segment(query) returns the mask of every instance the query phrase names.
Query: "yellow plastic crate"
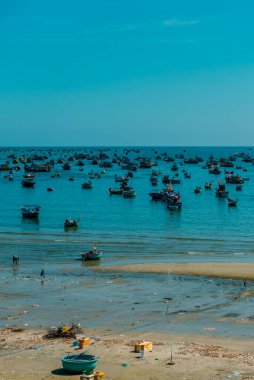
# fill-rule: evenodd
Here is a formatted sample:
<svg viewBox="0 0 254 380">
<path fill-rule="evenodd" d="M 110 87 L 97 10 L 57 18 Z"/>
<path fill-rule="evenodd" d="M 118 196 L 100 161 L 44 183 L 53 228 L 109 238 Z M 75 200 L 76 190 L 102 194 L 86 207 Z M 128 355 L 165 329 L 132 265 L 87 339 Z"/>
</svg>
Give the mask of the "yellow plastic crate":
<svg viewBox="0 0 254 380">
<path fill-rule="evenodd" d="M 135 344 L 135 352 L 146 351 L 152 351 L 153 345 L 153 343 L 151 342 L 140 342 Z"/>
</svg>

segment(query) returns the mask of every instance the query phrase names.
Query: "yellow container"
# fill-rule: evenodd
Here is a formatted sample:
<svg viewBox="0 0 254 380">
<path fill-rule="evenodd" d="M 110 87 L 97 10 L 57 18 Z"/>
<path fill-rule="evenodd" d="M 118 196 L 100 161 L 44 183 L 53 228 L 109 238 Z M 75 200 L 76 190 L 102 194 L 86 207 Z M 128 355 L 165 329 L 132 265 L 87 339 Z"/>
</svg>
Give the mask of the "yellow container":
<svg viewBox="0 0 254 380">
<path fill-rule="evenodd" d="M 146 351 L 152 351 L 153 345 L 153 343 L 151 342 L 140 342 L 136 344 L 135 345 L 135 352 Z"/>
<path fill-rule="evenodd" d="M 90 345 L 91 343 L 90 339 L 88 338 L 83 338 L 78 340 L 79 342 L 79 347 L 82 348 L 87 345 Z"/>
</svg>

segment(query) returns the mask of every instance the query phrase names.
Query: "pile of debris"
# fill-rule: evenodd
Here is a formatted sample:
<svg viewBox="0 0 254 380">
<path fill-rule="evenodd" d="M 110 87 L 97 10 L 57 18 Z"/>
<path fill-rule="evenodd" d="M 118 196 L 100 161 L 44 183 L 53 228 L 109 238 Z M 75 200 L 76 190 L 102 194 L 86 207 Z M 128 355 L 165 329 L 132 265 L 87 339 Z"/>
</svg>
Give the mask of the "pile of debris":
<svg viewBox="0 0 254 380">
<path fill-rule="evenodd" d="M 44 337 L 47 339 L 66 338 L 75 338 L 77 334 L 82 334 L 82 330 L 79 325 L 73 323 L 71 326 L 69 326 L 61 325 L 57 327 L 53 327 L 49 328 L 47 332 Z"/>
</svg>

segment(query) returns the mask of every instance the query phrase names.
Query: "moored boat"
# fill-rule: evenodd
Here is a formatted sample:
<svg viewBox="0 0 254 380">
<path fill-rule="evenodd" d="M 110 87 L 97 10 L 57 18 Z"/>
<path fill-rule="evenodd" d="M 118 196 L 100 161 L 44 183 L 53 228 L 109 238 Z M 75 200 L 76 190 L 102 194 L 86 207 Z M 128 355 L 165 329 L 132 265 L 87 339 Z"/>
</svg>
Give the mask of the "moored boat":
<svg viewBox="0 0 254 380">
<path fill-rule="evenodd" d="M 135 193 L 134 189 L 130 188 L 125 190 L 124 190 L 122 194 L 124 198 L 132 198 L 136 197 L 136 191 Z"/>
<path fill-rule="evenodd" d="M 228 196 L 229 192 L 230 191 L 226 190 L 225 184 L 221 184 L 219 181 L 218 188 L 216 190 L 216 197 L 223 198 L 227 198 Z"/>
<path fill-rule="evenodd" d="M 195 190 L 194 188 L 194 193 L 196 193 L 197 194 L 202 192 L 202 190 L 201 186 L 196 186 Z"/>
<path fill-rule="evenodd" d="M 64 228 L 77 228 L 79 224 L 80 218 L 76 220 L 73 220 L 70 216 L 69 218 L 65 220 L 64 224 Z"/>
<path fill-rule="evenodd" d="M 23 218 L 30 219 L 37 219 L 39 217 L 39 213 L 40 207 L 39 205 L 26 205 L 21 208 L 22 216 Z"/>
<path fill-rule="evenodd" d="M 91 189 L 93 187 L 92 182 L 93 181 L 88 181 L 83 183 L 82 184 L 82 189 Z"/>
<path fill-rule="evenodd" d="M 238 202 L 238 198 L 237 200 L 234 200 L 230 198 L 228 198 L 228 206 L 231 207 L 236 207 Z"/>
<path fill-rule="evenodd" d="M 97 251 L 97 248 L 95 242 L 91 251 L 86 252 L 82 252 L 81 254 L 82 258 L 82 261 L 93 260 L 98 260 L 102 258 L 102 251 Z"/>
</svg>

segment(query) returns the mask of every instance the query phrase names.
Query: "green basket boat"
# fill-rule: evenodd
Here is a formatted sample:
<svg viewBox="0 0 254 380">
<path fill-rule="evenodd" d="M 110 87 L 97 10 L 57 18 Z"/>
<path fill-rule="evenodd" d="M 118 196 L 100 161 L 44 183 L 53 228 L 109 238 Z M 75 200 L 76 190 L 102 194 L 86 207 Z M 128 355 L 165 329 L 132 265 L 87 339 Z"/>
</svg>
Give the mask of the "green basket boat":
<svg viewBox="0 0 254 380">
<path fill-rule="evenodd" d="M 96 366 L 99 359 L 99 357 L 92 355 L 85 354 L 82 354 L 78 355 L 71 355 L 63 356 L 61 360 L 62 360 L 62 364 L 65 371 L 72 372 L 81 373 L 85 371 L 93 371 Z"/>
</svg>

